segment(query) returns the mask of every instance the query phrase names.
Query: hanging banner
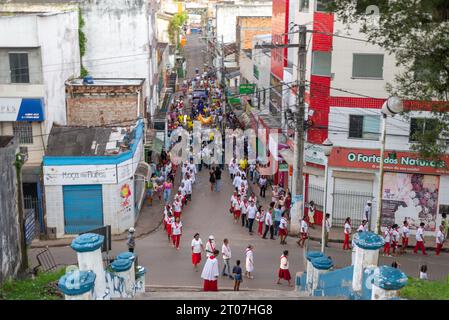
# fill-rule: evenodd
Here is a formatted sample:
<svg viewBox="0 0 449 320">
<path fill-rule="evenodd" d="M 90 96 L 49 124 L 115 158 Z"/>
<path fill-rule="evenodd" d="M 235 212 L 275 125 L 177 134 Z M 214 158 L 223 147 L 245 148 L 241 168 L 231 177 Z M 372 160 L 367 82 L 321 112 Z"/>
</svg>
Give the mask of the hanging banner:
<svg viewBox="0 0 449 320">
<path fill-rule="evenodd" d="M 424 222 L 426 231 L 436 231 L 436 220 L 438 207 L 439 187 L 440 176 L 387 172 L 384 175 L 384 179 L 382 197 L 382 226 L 397 224 L 401 226 L 406 219 L 409 223 L 410 229 L 414 230 L 418 228 L 420 223 Z"/>
</svg>

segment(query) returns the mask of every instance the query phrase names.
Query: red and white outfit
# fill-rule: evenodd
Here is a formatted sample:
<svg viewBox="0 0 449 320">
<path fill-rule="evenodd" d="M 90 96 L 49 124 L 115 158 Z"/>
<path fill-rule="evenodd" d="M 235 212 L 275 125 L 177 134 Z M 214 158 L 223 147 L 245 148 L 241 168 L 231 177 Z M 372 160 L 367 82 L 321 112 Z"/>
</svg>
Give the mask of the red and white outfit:
<svg viewBox="0 0 449 320">
<path fill-rule="evenodd" d="M 172 233 L 172 237 L 173 245 L 178 249 L 179 249 L 180 239 L 182 232 L 182 222 L 176 222 L 174 221 L 171 225 Z"/>
<path fill-rule="evenodd" d="M 255 196 L 250 196 L 248 200 L 250 202 L 254 202 L 252 203 L 257 204 L 257 197 Z"/>
<path fill-rule="evenodd" d="M 386 229 L 384 233 L 384 239 L 385 241 L 383 253 L 389 255 L 390 255 L 390 249 L 391 243 L 392 231 L 388 229 Z"/>
<path fill-rule="evenodd" d="M 368 231 L 366 227 L 362 224 L 358 227 L 357 232 L 364 232 Z"/>
<path fill-rule="evenodd" d="M 233 213 L 235 209 L 235 206 L 237 202 L 237 196 L 235 195 L 234 194 L 231 198 L 230 202 L 231 204 L 230 212 Z"/>
<path fill-rule="evenodd" d="M 288 232 L 288 222 L 286 218 L 284 217 L 282 217 L 280 221 L 279 230 L 279 235 L 282 236 L 287 236 Z"/>
<path fill-rule="evenodd" d="M 256 221 L 258 221 L 258 234 L 261 235 L 263 234 L 263 227 L 265 219 L 265 211 L 262 209 L 261 211 L 257 212 L 256 217 Z"/>
<path fill-rule="evenodd" d="M 168 210 L 167 211 L 167 207 L 164 207 L 164 217 L 163 222 L 164 226 L 164 230 L 167 230 L 168 215 L 169 211 L 172 215 L 172 210 L 170 206 Z"/>
<path fill-rule="evenodd" d="M 395 253 L 397 248 L 398 248 L 398 244 L 400 239 L 400 235 L 397 229 L 393 229 L 391 233 L 392 237 L 392 247 L 393 253 Z"/>
<path fill-rule="evenodd" d="M 243 185 L 242 184 L 239 188 L 239 194 L 241 197 L 242 198 L 246 196 L 246 190 L 247 190 L 245 186 Z"/>
<path fill-rule="evenodd" d="M 351 233 L 351 226 L 347 221 L 344 226 L 344 239 L 343 250 L 349 250 L 350 248 L 349 241 L 349 237 Z"/>
<path fill-rule="evenodd" d="M 291 280 L 291 275 L 289 271 L 289 263 L 287 257 L 284 255 L 283 254 L 280 258 L 280 266 L 278 275 L 280 279 L 284 279 L 288 281 Z"/>
<path fill-rule="evenodd" d="M 203 290 L 206 291 L 218 291 L 218 281 L 217 279 L 219 275 L 218 262 L 215 256 L 211 254 L 207 259 L 202 272 L 201 277 L 204 281 Z"/>
<path fill-rule="evenodd" d="M 174 221 L 174 220 L 173 216 L 169 217 L 167 215 L 166 222 L 166 231 L 168 236 L 170 237 L 172 234 L 172 224 Z"/>
<path fill-rule="evenodd" d="M 200 238 L 197 240 L 194 238 L 191 243 L 192 251 L 192 264 L 195 265 L 199 264 L 201 261 L 201 260 L 202 240 Z"/>
<path fill-rule="evenodd" d="M 424 231 L 422 227 L 419 227 L 416 232 L 416 244 L 414 248 L 414 253 L 417 253 L 418 249 L 420 249 L 424 255 L 427 255 L 425 251 L 424 243 L 423 238 Z"/>
<path fill-rule="evenodd" d="M 239 219 L 239 217 L 240 217 L 243 204 L 243 202 L 239 199 L 235 202 L 234 207 L 234 217 L 235 219 Z"/>
<path fill-rule="evenodd" d="M 303 219 L 301 222 L 300 230 L 301 238 L 305 240 L 306 239 L 308 238 L 308 226 L 307 222 Z"/>
<path fill-rule="evenodd" d="M 439 255 L 443 246 L 444 240 L 445 240 L 445 236 L 443 232 L 440 230 L 438 230 L 436 234 L 436 255 Z"/>
<path fill-rule="evenodd" d="M 213 256 L 213 253 L 216 247 L 215 241 L 210 239 L 209 239 L 207 243 L 206 244 L 206 249 L 205 247 L 207 257 Z"/>
<path fill-rule="evenodd" d="M 410 231 L 408 227 L 404 225 L 402 228 L 402 248 L 405 250 L 407 248 L 409 240 L 409 237 Z"/>
<path fill-rule="evenodd" d="M 176 201 L 173 202 L 173 214 L 175 218 L 181 216 L 182 206 L 181 202 L 180 202 L 176 200 Z"/>
</svg>

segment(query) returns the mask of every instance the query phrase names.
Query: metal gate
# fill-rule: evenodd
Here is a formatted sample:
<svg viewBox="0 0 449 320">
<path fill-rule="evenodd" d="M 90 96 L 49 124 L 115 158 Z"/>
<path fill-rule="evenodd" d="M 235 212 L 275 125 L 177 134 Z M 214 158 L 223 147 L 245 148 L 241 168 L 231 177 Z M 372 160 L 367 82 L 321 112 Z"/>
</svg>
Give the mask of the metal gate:
<svg viewBox="0 0 449 320">
<path fill-rule="evenodd" d="M 65 234 L 77 234 L 89 230 L 98 228 L 103 226 L 102 188 L 102 185 L 75 185 L 71 186 L 63 186 L 64 208 L 64 212 Z"/>
<path fill-rule="evenodd" d="M 353 226 L 358 226 L 363 219 L 364 209 L 367 201 L 373 199 L 372 193 L 368 192 L 346 191 L 341 190 L 333 192 L 333 201 L 332 224 L 334 226 L 344 226 L 345 221 L 347 217 L 350 217 Z"/>
</svg>

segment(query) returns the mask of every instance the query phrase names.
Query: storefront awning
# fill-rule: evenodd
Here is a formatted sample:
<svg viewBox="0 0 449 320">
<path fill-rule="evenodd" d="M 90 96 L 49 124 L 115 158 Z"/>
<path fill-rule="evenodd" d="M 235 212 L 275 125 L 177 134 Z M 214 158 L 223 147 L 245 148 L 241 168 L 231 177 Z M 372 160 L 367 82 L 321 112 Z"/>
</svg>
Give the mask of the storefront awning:
<svg viewBox="0 0 449 320">
<path fill-rule="evenodd" d="M 279 150 L 279 152 L 282 157 L 288 164 L 293 166 L 294 164 L 294 154 L 291 149 L 281 149 L 283 150 Z"/>
</svg>

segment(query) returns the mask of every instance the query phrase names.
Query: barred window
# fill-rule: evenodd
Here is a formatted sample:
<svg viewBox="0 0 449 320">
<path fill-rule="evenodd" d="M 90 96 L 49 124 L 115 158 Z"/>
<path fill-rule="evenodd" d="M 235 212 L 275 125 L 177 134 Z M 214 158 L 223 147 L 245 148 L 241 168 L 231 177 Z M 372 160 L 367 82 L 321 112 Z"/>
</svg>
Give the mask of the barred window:
<svg viewBox="0 0 449 320">
<path fill-rule="evenodd" d="M 9 58 L 11 78 L 11 83 L 30 83 L 29 72 L 28 57 L 28 53 L 9 53 Z"/>
<path fill-rule="evenodd" d="M 18 137 L 20 145 L 21 144 L 33 144 L 32 122 L 14 122 L 13 125 L 13 132 L 15 137 Z"/>
</svg>

